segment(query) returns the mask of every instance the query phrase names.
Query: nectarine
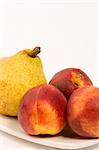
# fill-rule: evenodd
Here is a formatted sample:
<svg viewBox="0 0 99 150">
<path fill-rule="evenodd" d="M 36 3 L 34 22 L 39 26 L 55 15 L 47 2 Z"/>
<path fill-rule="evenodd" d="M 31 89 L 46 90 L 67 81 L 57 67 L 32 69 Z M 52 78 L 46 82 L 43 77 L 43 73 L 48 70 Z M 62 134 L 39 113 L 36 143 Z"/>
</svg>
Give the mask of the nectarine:
<svg viewBox="0 0 99 150">
<path fill-rule="evenodd" d="M 50 84 L 56 87 L 64 94 L 67 99 L 67 101 L 74 90 L 80 87 L 89 86 L 87 85 L 92 85 L 92 81 L 90 79 L 86 74 L 86 72 L 85 74 L 82 70 L 75 68 L 69 68 L 65 69 L 55 74 L 49 83 Z"/>
<path fill-rule="evenodd" d="M 67 117 L 68 123 L 74 132 L 81 136 L 85 137 L 89 137 L 94 138 L 99 137 L 99 88 L 97 88 L 93 86 L 88 86 L 86 87 L 80 88 L 74 91 L 70 98 L 68 102 L 67 109 Z"/>
<path fill-rule="evenodd" d="M 58 89 L 51 85 L 42 85 L 37 87 L 36 87 L 29 90 L 24 96 L 20 105 L 18 115 L 18 119 L 21 125 L 26 132 L 31 135 L 45 134 L 49 134 L 54 135 L 58 133 L 64 128 L 66 121 L 66 110 L 67 102 L 65 97 Z"/>
</svg>

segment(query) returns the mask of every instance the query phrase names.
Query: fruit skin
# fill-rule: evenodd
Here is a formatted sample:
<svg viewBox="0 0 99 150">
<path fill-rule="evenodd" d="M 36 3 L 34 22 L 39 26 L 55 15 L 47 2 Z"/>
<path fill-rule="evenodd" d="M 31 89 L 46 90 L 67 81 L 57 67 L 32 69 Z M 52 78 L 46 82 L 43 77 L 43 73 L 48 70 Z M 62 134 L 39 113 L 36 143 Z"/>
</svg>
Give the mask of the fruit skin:
<svg viewBox="0 0 99 150">
<path fill-rule="evenodd" d="M 67 106 L 67 119 L 70 126 L 74 132 L 81 136 L 85 137 L 89 137 L 94 138 L 99 137 L 99 88 L 97 88 L 93 86 L 89 86 L 87 87 L 80 88 L 76 90 L 75 90 L 71 96 Z"/>
<path fill-rule="evenodd" d="M 19 105 L 22 98 L 26 91 L 33 87 L 37 86 L 38 85 L 45 84 L 46 82 L 45 75 L 44 75 L 42 63 L 39 57 L 35 55 L 36 54 L 40 51 L 36 51 L 39 50 L 39 47 L 37 47 L 33 49 L 35 50 L 26 49 L 19 52 L 16 55 L 0 60 L 0 114 L 2 114 L 10 116 L 17 116 L 18 110 Z M 34 54 L 34 56 L 32 58 L 33 52 Z M 30 53 L 31 55 L 31 56 L 29 55 Z"/>
<path fill-rule="evenodd" d="M 28 91 L 24 96 L 19 108 L 18 119 L 22 127 L 26 132 L 27 133 L 31 135 L 46 134 L 54 135 L 58 133 L 64 128 L 66 121 L 66 110 L 67 102 L 65 97 L 58 89 L 53 86 L 45 84 L 45 85 L 38 86 Z"/>
<path fill-rule="evenodd" d="M 86 86 L 91 85 L 92 85 L 92 81 L 90 79 L 86 74 L 86 72 L 85 74 L 82 70 L 75 68 L 69 68 L 62 70 L 55 74 L 49 83 L 50 84 L 56 87 L 64 94 L 67 99 L 67 101 L 70 97 L 70 96 L 75 89 Z"/>
</svg>

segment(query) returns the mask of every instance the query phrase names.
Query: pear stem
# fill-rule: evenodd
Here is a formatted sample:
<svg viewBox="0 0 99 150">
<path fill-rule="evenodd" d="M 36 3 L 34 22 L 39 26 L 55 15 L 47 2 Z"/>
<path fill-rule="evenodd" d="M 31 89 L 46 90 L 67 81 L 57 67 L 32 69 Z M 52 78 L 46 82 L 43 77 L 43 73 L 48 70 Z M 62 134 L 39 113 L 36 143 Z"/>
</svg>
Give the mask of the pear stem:
<svg viewBox="0 0 99 150">
<path fill-rule="evenodd" d="M 28 54 L 29 56 L 35 58 L 36 57 L 39 52 L 40 54 L 41 49 L 40 51 L 40 47 L 36 47 L 29 53 Z"/>
</svg>

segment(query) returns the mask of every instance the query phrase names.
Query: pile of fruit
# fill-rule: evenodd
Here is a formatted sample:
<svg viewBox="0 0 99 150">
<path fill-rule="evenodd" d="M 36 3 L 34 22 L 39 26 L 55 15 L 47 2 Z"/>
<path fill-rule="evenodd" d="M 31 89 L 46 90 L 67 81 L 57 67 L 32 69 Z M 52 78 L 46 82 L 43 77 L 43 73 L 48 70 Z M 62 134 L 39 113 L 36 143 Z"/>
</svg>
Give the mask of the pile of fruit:
<svg viewBox="0 0 99 150">
<path fill-rule="evenodd" d="M 84 137 L 89 137 L 94 138 L 99 137 L 99 88 L 93 86 L 92 82 L 85 72 L 79 69 L 75 68 L 68 68 L 63 70 L 56 73 L 48 84 L 47 83 L 43 70 L 42 63 L 40 59 L 37 55 L 40 51 L 40 47 L 36 47 L 32 50 L 28 49 L 23 50 L 19 52 L 13 56 L 5 58 L 0 60 L 0 114 L 10 116 L 18 116 L 18 120 L 21 126 L 27 134 L 33 135 L 46 134 L 55 135 L 62 131 L 64 127 L 68 126 L 77 134 Z"/>
</svg>

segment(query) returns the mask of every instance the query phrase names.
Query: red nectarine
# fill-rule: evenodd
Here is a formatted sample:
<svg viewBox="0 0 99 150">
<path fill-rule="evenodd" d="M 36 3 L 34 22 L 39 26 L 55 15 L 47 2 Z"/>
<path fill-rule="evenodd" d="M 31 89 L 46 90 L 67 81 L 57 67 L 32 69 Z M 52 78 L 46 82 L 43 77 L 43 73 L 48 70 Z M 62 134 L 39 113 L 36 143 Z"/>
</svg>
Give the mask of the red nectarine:
<svg viewBox="0 0 99 150">
<path fill-rule="evenodd" d="M 65 97 L 58 89 L 51 85 L 42 85 L 37 87 L 36 87 L 29 90 L 24 96 L 20 105 L 18 115 L 18 119 L 21 125 L 26 132 L 31 135 L 45 134 L 49 134 L 53 135 L 58 133 L 64 128 L 66 116 L 66 110 L 67 102 Z"/>
<path fill-rule="evenodd" d="M 55 74 L 49 83 L 50 84 L 56 87 L 64 94 L 67 99 L 67 101 L 74 90 L 80 87 L 89 86 L 87 85 L 92 85 L 92 81 L 90 79 L 86 74 L 86 72 L 85 74 L 82 70 L 75 68 L 69 68 L 65 69 Z"/>
<path fill-rule="evenodd" d="M 85 137 L 89 137 L 94 138 L 99 137 L 99 88 L 97 88 L 92 86 L 88 86 L 86 87 L 80 88 L 74 91 L 69 100 L 67 107 L 67 119 L 70 126 L 74 132 L 81 136 Z"/>
</svg>

